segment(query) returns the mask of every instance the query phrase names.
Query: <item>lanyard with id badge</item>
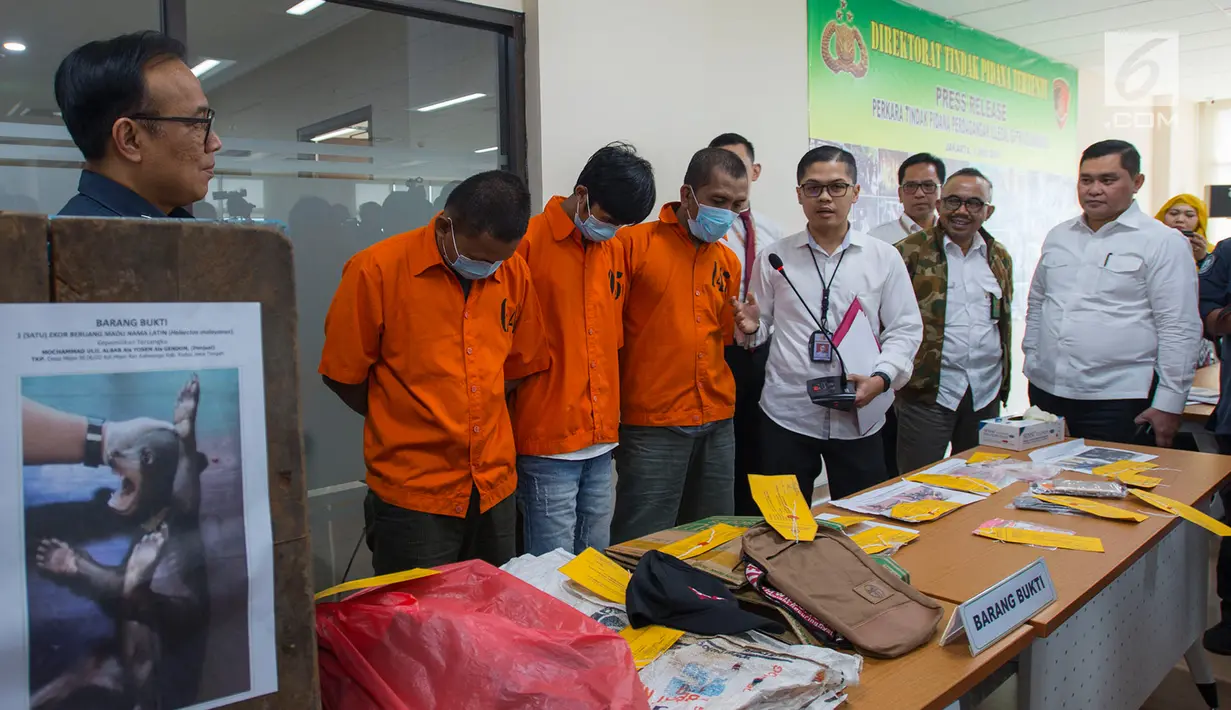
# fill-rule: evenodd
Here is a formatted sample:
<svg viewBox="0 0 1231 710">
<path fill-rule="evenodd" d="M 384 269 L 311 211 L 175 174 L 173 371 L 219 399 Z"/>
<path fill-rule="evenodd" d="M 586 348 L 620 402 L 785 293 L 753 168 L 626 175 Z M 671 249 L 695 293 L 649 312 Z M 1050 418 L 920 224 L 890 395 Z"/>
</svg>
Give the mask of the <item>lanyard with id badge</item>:
<svg viewBox="0 0 1231 710">
<path fill-rule="evenodd" d="M 822 286 L 822 297 L 819 330 L 812 333 L 809 343 L 809 354 L 812 362 L 821 363 L 831 362 L 833 358 L 833 345 L 831 334 L 828 329 L 828 320 L 829 302 L 831 287 L 835 282 L 837 273 L 848 250 L 843 250 L 828 282 L 825 279 L 813 252 L 810 247 L 808 251 L 812 259 Z"/>
</svg>

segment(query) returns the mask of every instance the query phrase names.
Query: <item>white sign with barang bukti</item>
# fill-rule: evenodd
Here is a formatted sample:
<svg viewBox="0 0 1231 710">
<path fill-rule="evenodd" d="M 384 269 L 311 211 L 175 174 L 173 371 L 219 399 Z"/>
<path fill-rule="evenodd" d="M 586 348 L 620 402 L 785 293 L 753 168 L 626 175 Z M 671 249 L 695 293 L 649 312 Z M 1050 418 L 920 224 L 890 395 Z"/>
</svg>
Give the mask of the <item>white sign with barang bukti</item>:
<svg viewBox="0 0 1231 710">
<path fill-rule="evenodd" d="M 972 656 L 978 655 L 1027 621 L 1056 600 L 1057 596 L 1044 558 L 1038 558 L 1032 563 L 964 603 L 955 610 L 942 635 L 940 645 L 946 645 L 965 632 Z"/>
</svg>

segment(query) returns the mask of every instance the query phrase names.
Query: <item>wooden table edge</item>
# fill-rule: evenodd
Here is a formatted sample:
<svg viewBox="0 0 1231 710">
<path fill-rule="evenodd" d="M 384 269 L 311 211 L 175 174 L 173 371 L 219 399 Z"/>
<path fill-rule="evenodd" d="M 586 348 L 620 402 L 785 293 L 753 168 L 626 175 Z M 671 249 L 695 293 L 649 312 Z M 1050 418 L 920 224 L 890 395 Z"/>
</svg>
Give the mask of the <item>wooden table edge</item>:
<svg viewBox="0 0 1231 710">
<path fill-rule="evenodd" d="M 969 658 L 979 661 L 979 665 L 970 672 L 961 675 L 933 698 L 915 707 L 921 710 L 944 710 L 1019 655 L 1036 637 L 1038 631 L 1028 624 L 1023 624 L 981 654 Z M 881 710 L 887 706 L 859 702 L 858 689 L 866 686 L 868 673 L 867 663 L 871 662 L 882 668 L 886 668 L 893 672 L 896 662 L 910 658 L 912 654 L 934 651 L 950 653 L 970 654 L 964 637 L 956 640 L 947 647 L 939 647 L 938 641 L 951 614 L 956 612 L 956 607 L 950 603 L 941 603 L 946 612 L 937 631 L 927 644 L 901 657 L 893 659 L 878 659 L 866 657 L 864 669 L 860 676 L 860 684 L 854 688 L 855 696 L 848 692 L 848 702 L 843 706 L 855 710 Z M 874 697 L 865 700 L 871 701 L 878 699 Z M 886 679 L 874 679 L 882 682 Z M 890 710 L 898 710 L 896 706 Z"/>
<path fill-rule="evenodd" d="M 1202 404 L 1196 404 L 1185 407 L 1183 414 L 1183 418 L 1188 421 L 1203 423 L 1213 416 L 1215 408 L 1214 405 Z"/>
<path fill-rule="evenodd" d="M 992 654 L 993 662 L 985 663 L 973 672 L 965 676 L 947 692 L 941 695 L 936 702 L 927 706 L 925 710 L 942 710 L 958 700 L 964 695 L 1020 654 L 1034 639 L 1038 633 L 1038 629 L 1027 622 L 1016 629 L 983 654 Z M 963 643 L 963 640 L 955 643 Z"/>
</svg>

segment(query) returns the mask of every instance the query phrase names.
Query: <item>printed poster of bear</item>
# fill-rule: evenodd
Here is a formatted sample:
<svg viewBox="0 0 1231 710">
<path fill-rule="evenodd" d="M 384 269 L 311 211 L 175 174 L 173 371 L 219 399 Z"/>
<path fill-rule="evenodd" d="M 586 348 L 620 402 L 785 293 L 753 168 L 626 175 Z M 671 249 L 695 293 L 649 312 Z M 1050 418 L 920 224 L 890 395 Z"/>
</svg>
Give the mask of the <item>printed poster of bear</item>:
<svg viewBox="0 0 1231 710">
<path fill-rule="evenodd" d="M 30 707 L 51 710 L 145 710 L 219 706 L 250 690 L 249 585 L 241 462 L 239 369 L 44 376 L 21 378 L 24 518 L 28 616 Z"/>
</svg>

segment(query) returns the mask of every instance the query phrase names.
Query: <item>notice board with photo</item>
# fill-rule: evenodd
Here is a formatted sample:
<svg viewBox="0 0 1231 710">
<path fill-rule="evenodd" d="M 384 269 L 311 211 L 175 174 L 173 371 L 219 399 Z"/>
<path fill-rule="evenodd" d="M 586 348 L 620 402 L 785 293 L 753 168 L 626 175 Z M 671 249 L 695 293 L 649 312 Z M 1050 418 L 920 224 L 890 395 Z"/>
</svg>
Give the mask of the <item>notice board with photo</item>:
<svg viewBox="0 0 1231 710">
<path fill-rule="evenodd" d="M 138 366 L 118 352 L 91 352 L 88 366 L 73 352 L 77 367 L 21 372 L 12 366 L 0 371 L 6 417 L 23 419 L 22 402 L 49 409 L 87 409 L 89 417 L 161 420 L 174 428 L 171 436 L 147 430 L 151 463 L 184 442 L 174 434 L 191 429 L 196 456 L 169 457 L 173 462 L 195 462 L 201 472 L 196 516 L 186 516 L 176 504 L 142 509 L 144 497 L 160 493 L 158 478 L 142 479 L 118 457 L 98 466 L 22 466 L 24 440 L 2 463 L 21 484 L 10 537 L 21 544 L 5 555 L 11 584 L 19 584 L 29 622 L 17 631 L 29 649 L 58 647 L 56 658 L 43 651 L 21 661 L 21 684 L 30 696 L 43 691 L 44 708 L 132 706 L 133 686 L 118 696 L 73 686 L 75 667 L 114 648 L 136 607 L 131 599 L 115 620 L 106 614 L 117 609 L 109 599 L 93 599 L 81 584 L 64 582 L 74 567 L 135 567 L 127 588 L 146 589 L 144 600 L 193 600 L 184 590 L 198 590 L 204 613 L 188 622 L 199 634 L 166 632 L 171 648 L 161 647 L 161 707 L 316 708 L 319 704 L 299 415 L 295 308 L 290 243 L 274 230 L 178 221 L 75 219 L 0 214 L 0 258 L 12 276 L 0 283 L 0 303 L 77 303 L 89 321 L 67 328 L 58 314 L 26 321 L 30 332 L 69 333 L 63 351 L 112 349 L 89 345 L 97 321 L 117 320 L 121 333 L 128 318 L 150 321 L 183 319 L 223 322 L 186 328 L 159 347 L 169 352 L 189 347 L 189 355 L 156 357 Z M 81 543 L 82 528 L 123 509 L 132 511 L 140 529 Z M 162 565 L 168 560 L 204 560 L 205 580 L 175 575 L 176 565 L 139 575 L 142 554 Z M 184 519 L 200 521 L 200 545 L 182 545 Z M 46 515 L 64 505 L 80 505 L 96 517 Z M 141 630 L 122 641 L 143 650 Z M 210 341 L 228 351 L 228 355 L 207 355 Z M 71 626 L 54 620 L 65 611 Z M 71 343 L 73 332 L 88 342 Z M 13 681 L 5 674 L 5 697 Z M 232 330 L 230 336 L 204 332 Z"/>
</svg>

